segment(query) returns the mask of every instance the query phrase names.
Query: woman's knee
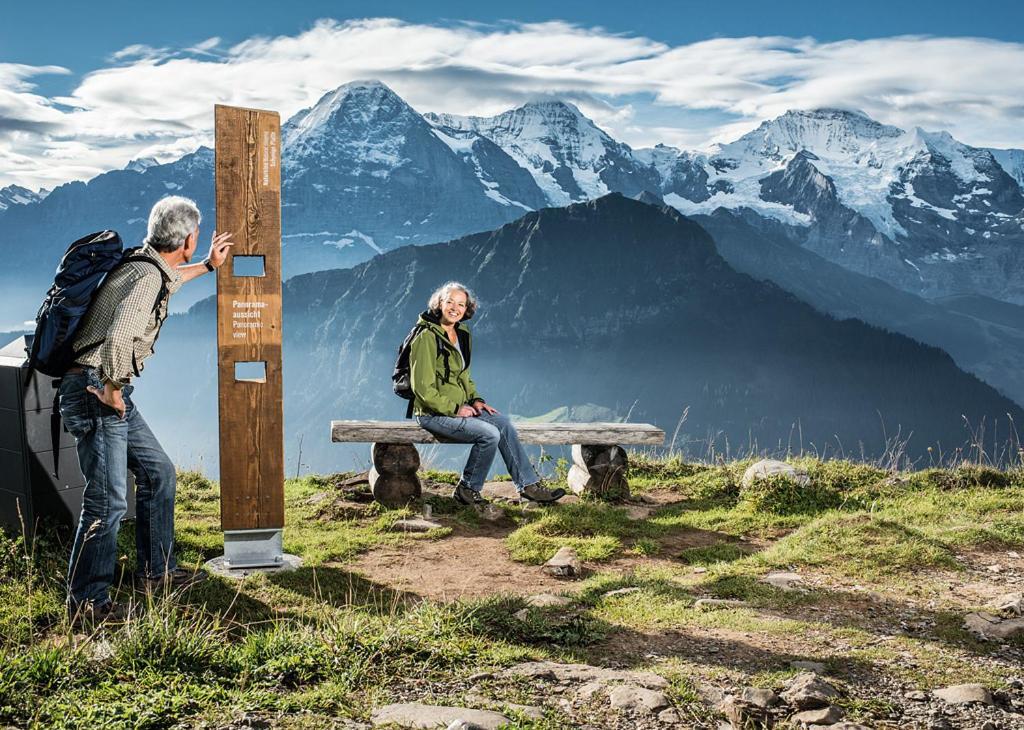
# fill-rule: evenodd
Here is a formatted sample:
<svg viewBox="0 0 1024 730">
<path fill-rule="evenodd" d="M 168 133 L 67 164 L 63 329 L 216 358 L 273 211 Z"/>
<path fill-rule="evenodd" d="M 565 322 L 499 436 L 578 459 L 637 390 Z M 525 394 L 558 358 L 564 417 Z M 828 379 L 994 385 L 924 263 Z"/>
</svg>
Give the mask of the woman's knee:
<svg viewBox="0 0 1024 730">
<path fill-rule="evenodd" d="M 481 443 L 492 444 L 497 444 L 500 440 L 501 436 L 501 432 L 498 427 L 485 421 L 479 421 L 476 429 L 478 433 L 477 441 Z"/>
</svg>

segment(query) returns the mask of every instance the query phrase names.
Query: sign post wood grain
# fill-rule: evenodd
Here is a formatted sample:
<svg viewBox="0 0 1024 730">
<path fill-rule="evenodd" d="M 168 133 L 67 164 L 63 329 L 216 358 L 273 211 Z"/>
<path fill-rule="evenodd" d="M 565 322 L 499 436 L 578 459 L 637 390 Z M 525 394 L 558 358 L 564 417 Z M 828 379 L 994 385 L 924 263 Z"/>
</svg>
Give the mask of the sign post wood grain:
<svg viewBox="0 0 1024 730">
<path fill-rule="evenodd" d="M 225 556 L 230 567 L 279 562 L 281 534 L 284 523 L 284 470 L 283 437 L 280 122 L 276 112 L 217 105 L 215 109 L 215 160 L 217 231 L 231 232 L 234 243 L 228 262 L 217 271 L 217 313 L 220 443 L 221 519 L 225 537 Z"/>
</svg>

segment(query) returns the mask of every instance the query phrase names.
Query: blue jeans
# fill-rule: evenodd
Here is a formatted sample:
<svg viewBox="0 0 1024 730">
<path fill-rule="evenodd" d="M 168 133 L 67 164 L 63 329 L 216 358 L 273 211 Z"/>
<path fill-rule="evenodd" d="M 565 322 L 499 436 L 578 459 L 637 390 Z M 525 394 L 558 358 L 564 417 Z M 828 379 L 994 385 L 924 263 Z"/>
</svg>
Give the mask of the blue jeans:
<svg viewBox="0 0 1024 730">
<path fill-rule="evenodd" d="M 102 388 L 94 369 L 87 368 L 85 372 L 65 375 L 60 386 L 60 411 L 67 429 L 75 437 L 79 462 L 86 480 L 81 514 L 72 549 L 68 572 L 68 607 L 73 611 L 88 600 L 99 606 L 108 602 L 117 558 L 117 536 L 121 520 L 127 509 L 127 474 L 130 469 L 136 480 L 136 530 L 137 574 L 149 577 L 157 577 L 177 567 L 173 555 L 174 505 L 176 485 L 175 467 L 130 399 L 133 386 L 125 386 L 122 393 L 127 412 L 123 418 L 84 389 L 89 385 Z"/>
<path fill-rule="evenodd" d="M 481 491 L 495 455 L 499 451 L 517 489 L 520 493 L 524 487 L 539 482 L 540 478 L 529 459 L 513 425 L 505 415 L 483 412 L 480 416 L 467 418 L 436 415 L 417 416 L 416 420 L 422 428 L 445 440 L 460 443 L 469 443 L 473 445 L 463 472 L 462 481 L 477 492 Z"/>
</svg>

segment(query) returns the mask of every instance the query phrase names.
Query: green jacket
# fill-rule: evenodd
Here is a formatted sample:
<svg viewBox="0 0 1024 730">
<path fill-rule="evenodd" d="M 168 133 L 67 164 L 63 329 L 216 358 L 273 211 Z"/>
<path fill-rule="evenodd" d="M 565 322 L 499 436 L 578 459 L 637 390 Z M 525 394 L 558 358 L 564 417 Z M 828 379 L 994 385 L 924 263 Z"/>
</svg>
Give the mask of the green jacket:
<svg viewBox="0 0 1024 730">
<path fill-rule="evenodd" d="M 413 340 L 410 346 L 410 379 L 414 395 L 413 410 L 414 415 L 445 415 L 454 416 L 462 405 L 484 400 L 479 394 L 460 353 L 449 340 L 436 314 L 425 312 L 419 316 L 418 324 L 426 327 Z M 467 354 L 471 353 L 471 334 L 464 324 L 460 323 L 456 325 L 461 350 Z M 438 346 L 447 350 L 449 373 L 445 379 L 445 359 Z"/>
</svg>

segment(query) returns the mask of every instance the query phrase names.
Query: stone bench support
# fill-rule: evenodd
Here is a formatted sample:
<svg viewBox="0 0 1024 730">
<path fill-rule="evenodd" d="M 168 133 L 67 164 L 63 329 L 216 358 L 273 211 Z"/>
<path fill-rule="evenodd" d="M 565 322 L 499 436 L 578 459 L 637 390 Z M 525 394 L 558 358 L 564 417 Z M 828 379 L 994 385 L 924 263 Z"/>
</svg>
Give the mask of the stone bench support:
<svg viewBox="0 0 1024 730">
<path fill-rule="evenodd" d="M 525 423 L 514 423 L 523 443 L 551 445 L 572 445 L 572 463 L 568 477 L 569 486 L 576 494 L 592 494 L 603 499 L 623 499 L 629 495 L 626 473 L 629 459 L 622 445 L 664 445 L 664 432 L 651 424 L 613 423 Z M 371 442 L 372 465 L 368 478 L 375 500 L 389 507 L 401 506 L 421 496 L 422 486 L 416 473 L 420 462 L 415 443 L 454 443 L 434 436 L 412 421 L 331 421 L 331 437 L 333 442 Z"/>
</svg>

